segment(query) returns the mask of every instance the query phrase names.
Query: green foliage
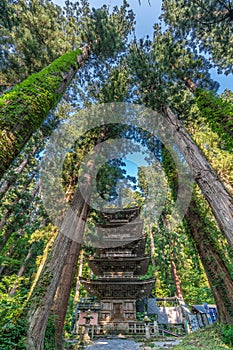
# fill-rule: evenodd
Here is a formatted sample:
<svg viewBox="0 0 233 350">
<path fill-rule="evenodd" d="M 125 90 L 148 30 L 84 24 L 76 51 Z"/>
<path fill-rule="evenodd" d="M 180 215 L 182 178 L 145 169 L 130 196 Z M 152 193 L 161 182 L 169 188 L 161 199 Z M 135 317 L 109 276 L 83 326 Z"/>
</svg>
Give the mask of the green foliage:
<svg viewBox="0 0 233 350">
<path fill-rule="evenodd" d="M 25 286 L 25 281 L 27 283 L 27 279 L 24 277 L 19 278 L 13 275 L 11 276 L 5 276 L 0 283 L 0 344 L 0 350 L 9 350 L 16 349 L 18 350 L 25 349 L 25 346 L 23 345 L 24 341 L 26 325 L 24 318 L 18 318 L 22 311 L 25 301 L 28 294 L 28 290 Z M 19 288 L 17 293 L 13 296 L 9 296 L 9 290 L 17 284 Z"/>
<path fill-rule="evenodd" d="M 231 101 L 227 101 L 222 97 L 215 94 L 214 92 L 199 89 L 195 92 L 196 100 L 199 110 L 200 108 L 201 115 L 205 120 L 206 124 L 210 126 L 212 130 L 218 134 L 218 136 L 222 141 L 222 147 L 231 151 L 233 148 L 233 141 L 232 137 L 233 133 L 233 106 Z"/>
<path fill-rule="evenodd" d="M 174 36 L 172 30 L 162 31 L 161 25 L 154 24 L 154 36 L 153 41 L 147 40 L 132 44 L 130 48 L 130 53 L 127 60 L 133 80 L 137 87 L 134 93 L 136 101 L 143 103 L 148 107 L 160 111 L 163 104 L 169 106 L 180 115 L 185 116 L 193 99 L 192 90 L 198 87 L 215 90 L 219 85 L 210 78 L 208 61 L 203 56 L 195 54 L 187 47 L 187 38 L 180 39 Z"/>
<path fill-rule="evenodd" d="M 223 350 L 232 349 L 232 347 L 227 344 L 222 338 L 222 334 L 220 330 L 218 325 L 215 325 L 210 327 L 199 330 L 186 336 L 182 338 L 182 342 L 177 346 L 174 347 L 175 350 L 181 350 L 185 349 L 190 350 Z"/>
<path fill-rule="evenodd" d="M 56 331 L 55 320 L 55 316 L 51 315 L 50 315 L 48 319 L 45 335 L 44 342 L 44 349 L 47 350 L 55 349 L 56 347 Z"/>
<path fill-rule="evenodd" d="M 148 267 L 148 269 L 145 275 L 140 277 L 141 280 L 145 280 L 146 279 L 155 277 L 155 272 L 156 268 L 150 263 Z"/>
<path fill-rule="evenodd" d="M 233 326 L 231 325 L 222 324 L 218 324 L 218 328 L 222 336 L 222 339 L 224 343 L 230 346 L 233 346 Z"/>
<path fill-rule="evenodd" d="M 126 66 L 125 66 L 124 62 L 120 62 L 118 66 L 110 69 L 110 73 L 106 80 L 103 84 L 97 82 L 97 84 L 90 84 L 90 89 L 92 89 L 92 93 L 96 99 L 100 102 L 106 103 L 111 102 L 124 102 L 127 98 L 130 80 L 129 82 L 129 73 Z"/>
<path fill-rule="evenodd" d="M 62 8 L 56 5 L 51 0 L 23 0 L 9 1 L 8 3 L 4 0 L 1 4 L 0 12 L 1 34 L 0 42 L 1 46 L 0 53 L 3 62 L 0 74 L 0 90 L 5 90 L 10 86 L 20 82 L 32 73 L 37 72 L 52 62 L 53 60 L 67 52 L 72 51 L 82 46 L 84 43 L 93 44 L 93 52 L 103 59 L 107 57 L 115 55 L 118 50 L 124 48 L 128 35 L 134 27 L 134 16 L 126 1 L 119 7 L 115 6 L 111 14 L 106 4 L 99 9 L 91 9 L 87 0 L 83 0 L 74 2 L 67 0 Z"/>
<path fill-rule="evenodd" d="M 214 103 L 220 104 L 220 98 L 216 96 L 213 102 L 209 101 L 209 105 L 205 104 L 204 99 L 200 98 L 200 100 L 190 108 L 189 115 L 185 122 L 187 128 L 191 135 L 206 157 L 211 165 L 218 174 L 221 180 L 222 180 L 229 192 L 233 193 L 233 176 L 232 169 L 233 159 L 231 130 L 221 120 L 224 116 L 224 106 L 220 111 Z M 225 111 L 228 111 L 225 118 L 231 119 L 232 118 L 230 114 L 231 109 L 229 108 Z M 207 92 L 202 92 L 205 94 L 210 94 Z M 225 101 L 222 101 L 224 105 Z M 225 104 L 229 107 L 227 103 Z"/>
<path fill-rule="evenodd" d="M 209 54 L 211 62 L 218 67 L 219 72 L 232 73 L 233 61 L 233 48 L 232 25 L 232 2 L 223 0 L 204 0 L 200 1 L 182 0 L 163 0 L 162 6 L 163 10 L 162 17 L 176 37 L 183 38 L 188 38 L 188 45 L 193 49 L 194 54 L 198 50 Z"/>
<path fill-rule="evenodd" d="M 47 0 L 32 0 L 28 1 L 24 0 L 16 1 L 3 2 L 3 8 L 0 13 L 1 29 L 1 47 L 2 65 L 0 75 L 0 89 L 4 91 L 4 88 L 18 83 L 31 74 L 39 71 L 65 52 L 72 51 L 81 46 L 81 41 L 80 34 L 76 26 L 79 26 L 79 30 L 81 29 L 82 17 L 85 15 L 86 7 L 77 3 L 73 4 L 68 0 L 63 9 L 52 2 Z"/>
<path fill-rule="evenodd" d="M 26 321 L 21 318 L 22 319 L 17 319 L 17 321 L 16 322 L 8 321 L 7 322 L 1 330 L 0 333 L 0 350 L 25 350 L 26 348 L 25 343 L 26 331 L 25 333 L 26 325 Z"/>
<path fill-rule="evenodd" d="M 137 312 L 136 315 L 137 321 L 138 321 L 142 322 L 144 317 L 145 317 L 145 313 L 143 312 Z"/>
<path fill-rule="evenodd" d="M 118 52 L 124 48 L 124 44 L 129 33 L 133 30 L 134 16 L 132 11 L 126 11 L 129 6 L 125 0 L 120 8 L 116 7 L 114 8 L 112 13 L 110 16 L 106 5 L 99 9 L 92 9 L 91 15 L 89 19 L 87 18 L 84 25 L 83 36 L 83 41 L 87 43 L 92 43 L 93 48 L 93 52 L 103 59 L 114 56 L 116 52 Z"/>
</svg>

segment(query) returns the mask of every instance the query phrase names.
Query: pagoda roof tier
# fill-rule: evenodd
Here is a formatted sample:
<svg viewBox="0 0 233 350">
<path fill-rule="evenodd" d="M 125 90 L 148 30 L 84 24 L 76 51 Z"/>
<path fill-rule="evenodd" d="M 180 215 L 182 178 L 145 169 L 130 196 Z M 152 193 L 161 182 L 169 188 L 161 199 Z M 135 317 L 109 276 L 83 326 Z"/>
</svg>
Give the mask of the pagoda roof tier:
<svg viewBox="0 0 233 350">
<path fill-rule="evenodd" d="M 123 208 L 107 208 L 105 212 L 104 211 L 100 213 L 100 221 L 96 222 L 96 226 L 104 226 L 110 224 L 116 224 L 121 225 L 134 220 L 139 217 L 141 208 L 138 205 L 137 207 L 127 208 L 121 209 Z"/>
<path fill-rule="evenodd" d="M 96 247 L 117 247 L 123 245 L 125 245 L 138 239 L 142 238 L 143 222 L 141 219 L 140 221 L 136 222 L 131 222 L 121 226 L 98 227 L 97 228 L 97 238 L 93 244 Z"/>
<path fill-rule="evenodd" d="M 97 280 L 89 280 L 84 278 L 80 278 L 81 282 L 90 295 L 98 297 L 100 300 L 112 298 L 115 299 L 140 299 L 143 297 L 150 295 L 155 282 L 155 278 L 151 279 L 142 280 L 135 278 L 128 279 L 120 278 L 119 279 L 113 278 Z"/>
<path fill-rule="evenodd" d="M 118 273 L 123 272 L 133 272 L 134 275 L 145 275 L 147 271 L 149 263 L 150 258 L 149 255 L 145 255 L 147 256 L 137 257 L 114 257 L 98 258 L 94 258 L 92 257 L 88 259 L 88 263 L 91 269 L 96 275 L 100 275 L 100 276 L 104 275 L 104 272 L 114 272 Z"/>
<path fill-rule="evenodd" d="M 120 256 L 123 254 L 127 255 L 127 252 L 130 252 L 130 255 L 139 256 L 143 256 L 144 254 L 146 242 L 146 235 L 143 235 L 142 238 L 133 241 L 126 244 L 125 245 L 124 241 L 122 245 L 119 244 L 118 247 L 113 249 L 112 247 L 100 248 L 97 249 L 97 254 L 99 257 L 103 257 L 107 256 L 108 257 L 112 256 L 117 257 L 115 256 Z"/>
<path fill-rule="evenodd" d="M 132 221 L 127 221 L 129 220 L 122 219 L 107 221 L 103 224 L 94 225 L 97 227 L 97 230 L 98 232 L 98 228 L 115 228 L 119 229 L 119 227 L 133 223 L 135 224 L 139 224 L 140 225 L 142 221 L 140 218 L 136 218 L 136 219 Z"/>
</svg>

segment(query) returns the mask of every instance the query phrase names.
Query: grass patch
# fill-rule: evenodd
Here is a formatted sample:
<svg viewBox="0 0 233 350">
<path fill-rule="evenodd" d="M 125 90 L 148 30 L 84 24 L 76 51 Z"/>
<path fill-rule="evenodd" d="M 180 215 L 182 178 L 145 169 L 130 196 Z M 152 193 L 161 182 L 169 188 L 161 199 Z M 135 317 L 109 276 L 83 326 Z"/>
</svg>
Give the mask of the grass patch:
<svg viewBox="0 0 233 350">
<path fill-rule="evenodd" d="M 226 344 L 223 339 L 223 335 L 218 324 L 210 327 L 197 331 L 182 338 L 182 342 L 178 345 L 173 347 L 173 349 L 178 350 L 193 350 L 197 349 L 202 350 L 216 350 L 233 349 L 233 346 L 229 345 Z"/>
</svg>

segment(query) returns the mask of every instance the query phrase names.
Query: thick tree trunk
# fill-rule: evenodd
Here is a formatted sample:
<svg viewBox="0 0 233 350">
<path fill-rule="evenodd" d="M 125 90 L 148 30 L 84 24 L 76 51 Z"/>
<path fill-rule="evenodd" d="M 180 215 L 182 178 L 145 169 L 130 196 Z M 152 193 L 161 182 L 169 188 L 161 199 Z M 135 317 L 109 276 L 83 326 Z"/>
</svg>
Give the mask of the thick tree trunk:
<svg viewBox="0 0 233 350">
<path fill-rule="evenodd" d="M 233 249 L 233 203 L 230 195 L 214 171 L 201 151 L 185 129 L 181 124 L 175 114 L 167 107 L 163 107 L 163 114 L 169 125 L 174 138 L 179 148 L 193 172 L 193 177 L 198 184 L 205 198 L 208 202 L 212 210 L 214 216 L 223 234 L 226 238 Z"/>
<path fill-rule="evenodd" d="M 228 269 L 216 248 L 214 242 L 213 242 L 206 226 L 199 214 L 199 210 L 195 201 L 192 201 L 188 210 L 186 217 L 190 228 L 190 232 L 195 242 L 196 247 L 199 254 L 207 276 L 216 304 L 218 311 L 218 317 L 220 322 L 233 325 L 233 281 L 230 273 Z"/>
<path fill-rule="evenodd" d="M 56 321 L 56 349 L 63 349 L 63 344 L 62 337 L 65 318 L 70 294 L 77 266 L 78 258 L 79 258 L 80 246 L 76 241 L 73 241 L 69 248 L 69 252 L 66 259 L 66 264 L 63 269 L 61 278 L 56 292 L 55 299 L 53 307 L 53 315 L 55 315 Z M 78 211 L 80 219 L 78 223 L 79 227 L 78 231 L 81 238 L 83 236 L 89 208 L 87 199 L 90 198 L 90 191 L 92 179 L 92 172 L 95 168 L 95 157 L 102 151 L 100 146 L 93 154 L 87 165 L 87 171 L 85 175 L 85 192 L 86 193 L 82 192 L 86 201 L 82 201 L 80 205 L 80 196 L 82 200 L 82 198 L 78 190 L 75 193 L 72 201 L 72 205 L 74 208 L 78 208 Z M 103 134 L 97 139 L 97 144 L 101 144 L 104 135 Z M 68 221 L 67 225 L 70 225 L 69 220 Z M 70 199 L 70 196 L 67 197 Z"/>
<path fill-rule="evenodd" d="M 30 298 L 28 305 L 29 310 L 27 315 L 28 325 L 28 332 L 26 341 L 27 349 L 30 350 L 43 350 L 44 336 L 47 324 L 50 309 L 53 303 L 54 296 L 58 285 L 64 264 L 68 255 L 72 240 L 60 232 L 57 237 L 51 250 L 48 255 L 47 260 L 43 267 L 39 278 Z"/>
<path fill-rule="evenodd" d="M 52 309 L 52 313 L 55 317 L 56 331 L 56 340 L 55 338 L 56 348 L 54 349 L 63 349 L 63 330 L 70 294 L 72 287 L 77 267 L 78 260 L 80 251 L 80 244 L 74 241 L 73 241 L 70 247 L 70 250 L 67 257 L 62 273 L 57 290 L 55 295 L 54 302 Z M 87 219 L 88 211 L 88 206 L 85 202 L 81 215 L 82 219 L 82 224 L 83 224 L 80 228 L 80 234 L 83 235 L 85 227 L 85 223 Z"/>
<path fill-rule="evenodd" d="M 54 297 L 62 274 L 63 269 L 68 258 L 71 247 L 73 243 L 73 240 L 69 238 L 61 232 L 59 232 L 45 262 L 37 282 L 30 296 L 28 304 L 28 313 L 27 317 L 28 323 L 28 330 L 26 344 L 28 350 L 44 350 L 44 337 L 48 319 L 50 310 L 53 304 Z M 84 204 L 83 198 L 77 195 L 75 205 L 82 211 Z M 77 224 L 77 231 L 83 231 L 83 221 L 81 216 Z"/>
<path fill-rule="evenodd" d="M 28 323 L 28 332 L 26 342 L 27 350 L 44 350 L 44 339 L 49 313 L 53 304 L 54 297 L 59 284 L 63 269 L 68 258 L 71 247 L 75 239 L 71 239 L 69 238 L 60 231 L 49 253 L 38 280 L 30 297 L 29 304 L 29 309 L 27 317 Z M 91 159 L 87 165 L 87 171 L 85 178 L 85 190 L 80 194 L 79 189 L 77 189 L 74 195 L 71 207 L 63 221 L 62 226 L 64 233 L 71 225 L 72 215 L 76 214 L 79 218 L 76 225 L 76 232 L 78 232 L 80 243 L 82 240 L 83 226 L 85 223 L 86 204 L 88 201 L 90 194 L 91 181 L 92 181 L 91 175 L 95 165 L 94 161 Z M 94 153 L 92 157 L 96 157 Z M 84 219 L 81 215 L 84 214 Z"/>
<path fill-rule="evenodd" d="M 80 244 L 74 241 L 73 241 L 71 245 L 70 250 L 65 263 L 57 290 L 55 295 L 54 302 L 52 309 L 52 313 L 55 317 L 56 332 L 55 337 L 55 348 L 52 350 L 63 349 L 63 330 L 68 303 L 73 282 L 75 275 L 80 249 Z"/>
<path fill-rule="evenodd" d="M 83 267 L 84 257 L 84 250 L 82 249 L 80 253 L 80 261 L 78 270 L 76 286 L 75 291 L 74 302 L 75 306 L 78 302 L 79 298 L 80 287 L 81 285 L 80 281 L 80 277 L 82 276 Z"/>
<path fill-rule="evenodd" d="M 14 88 L 12 92 L 8 92 L 1 96 L 2 106 L 0 109 L 0 178 L 4 173 L 22 149 L 31 136 L 42 123 L 51 109 L 55 107 L 60 98 L 73 78 L 78 68 L 82 66 L 89 56 L 91 46 L 87 45 L 73 53 L 65 54 L 56 60 L 50 65 L 40 72 L 33 75 L 33 79 L 30 77 Z M 45 85 L 45 80 L 49 83 Z M 26 94 L 30 91 L 30 96 Z M 64 69 L 62 67 L 63 63 Z"/>
</svg>

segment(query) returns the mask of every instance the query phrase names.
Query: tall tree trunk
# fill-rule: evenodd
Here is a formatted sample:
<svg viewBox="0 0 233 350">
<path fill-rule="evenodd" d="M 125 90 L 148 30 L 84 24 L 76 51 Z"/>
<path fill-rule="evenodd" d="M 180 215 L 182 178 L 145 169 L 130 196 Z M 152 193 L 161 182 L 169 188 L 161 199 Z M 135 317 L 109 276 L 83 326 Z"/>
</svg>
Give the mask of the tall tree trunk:
<svg viewBox="0 0 233 350">
<path fill-rule="evenodd" d="M 178 273 L 177 268 L 174 257 L 175 247 L 174 237 L 170 237 L 170 263 L 171 273 L 173 280 L 176 292 L 177 297 L 183 299 L 183 295 L 181 286 L 181 282 Z M 161 216 L 162 222 L 165 228 L 166 227 L 168 230 L 168 224 L 166 216 L 162 212 Z"/>
<path fill-rule="evenodd" d="M 74 301 L 75 306 L 78 302 L 79 298 L 80 287 L 81 285 L 80 281 L 80 277 L 82 276 L 83 267 L 84 257 L 84 250 L 82 249 L 80 253 L 80 261 L 78 270 L 76 286 L 75 290 Z"/>
<path fill-rule="evenodd" d="M 155 258 L 154 260 L 155 250 L 154 238 L 153 234 L 152 225 L 150 222 L 149 227 L 149 233 L 150 237 L 151 249 L 150 248 L 151 260 L 152 264 L 155 268 Z"/>
<path fill-rule="evenodd" d="M 214 243 L 208 231 L 208 228 L 200 215 L 198 206 L 193 199 L 186 215 L 190 230 L 190 232 L 195 242 L 196 247 L 203 265 L 215 300 L 218 311 L 218 317 L 220 322 L 233 325 L 233 281 L 230 273 L 227 267 L 216 248 Z"/>
<path fill-rule="evenodd" d="M 64 267 L 67 260 L 72 244 L 75 239 L 73 240 L 65 235 L 60 231 L 49 253 L 38 280 L 31 294 L 28 306 L 29 309 L 27 317 L 28 323 L 28 330 L 26 342 L 27 348 L 29 350 L 44 350 L 44 339 L 49 313 L 52 307 L 54 298 L 61 276 Z M 87 165 L 87 172 L 85 175 L 85 190 L 82 191 L 82 196 L 78 188 L 74 195 L 71 206 L 66 215 L 62 224 L 62 228 L 65 233 L 72 223 L 71 220 L 74 219 L 74 214 L 78 215 L 78 220 L 76 224 L 76 232 L 78 233 L 80 243 L 82 239 L 83 226 L 85 222 L 82 217 L 81 213 L 86 213 L 83 210 L 90 195 L 90 191 L 92 178 L 91 175 L 95 165 L 95 164 L 92 158 Z M 95 152 L 92 156 L 95 157 Z"/>
<path fill-rule="evenodd" d="M 183 296 L 181 285 L 180 279 L 178 274 L 176 265 L 173 254 L 171 253 L 170 257 L 171 267 L 171 272 L 173 279 L 176 291 L 176 296 L 181 299 L 184 299 Z"/>
<path fill-rule="evenodd" d="M 70 294 L 72 287 L 73 282 L 75 275 L 80 249 L 80 244 L 74 241 L 73 241 L 70 247 L 70 250 L 66 260 L 65 265 L 63 269 L 59 284 L 57 288 L 52 309 L 52 314 L 55 315 L 55 324 L 56 328 L 55 341 L 55 346 L 54 350 L 63 349 L 63 330 Z"/>
<path fill-rule="evenodd" d="M 81 50 L 63 55 L 41 71 L 28 78 L 12 90 L 1 96 L 2 106 L 0 109 L 0 156 L 1 160 L 0 167 L 0 179 L 4 173 L 22 149 L 31 136 L 42 123 L 52 108 L 54 108 L 69 84 L 72 80 L 78 68 L 82 66 L 89 56 L 90 50 L 90 45 L 85 45 Z M 30 90 L 30 96 L 27 94 Z"/>
<path fill-rule="evenodd" d="M 80 244 L 74 241 L 73 241 L 70 247 L 70 250 L 68 254 L 56 292 L 52 309 L 52 314 L 55 315 L 56 335 L 56 339 L 55 341 L 56 345 L 56 349 L 63 349 L 63 330 L 70 294 L 72 287 L 77 267 L 77 264 L 79 256 L 80 248 Z M 80 227 L 80 234 L 83 235 L 85 227 L 85 223 L 87 219 L 88 211 L 88 206 L 85 202 L 81 215 L 82 219 L 82 227 Z"/>
<path fill-rule="evenodd" d="M 233 220 L 233 203 L 230 195 L 205 157 L 197 145 L 191 138 L 186 130 L 172 111 L 167 107 L 163 107 L 163 114 L 170 127 L 170 129 L 179 148 L 185 158 L 191 169 L 195 180 L 198 184 L 205 198 L 208 202 L 218 224 L 223 234 L 226 238 L 233 249 L 233 228 L 232 224 Z"/>
<path fill-rule="evenodd" d="M 77 266 L 78 258 L 79 258 L 80 246 L 77 242 L 73 241 L 69 248 L 69 252 L 66 259 L 66 263 L 63 269 L 62 273 L 56 293 L 54 302 L 53 307 L 53 315 L 55 315 L 56 321 L 55 320 L 57 330 L 55 343 L 56 345 L 56 349 L 63 349 L 63 342 L 62 337 L 65 318 L 70 294 Z M 83 235 L 88 214 L 89 207 L 87 203 L 89 201 L 83 201 L 81 205 L 77 204 L 80 200 L 80 195 L 78 189 L 74 195 L 72 202 L 73 207 L 78 208 L 79 216 L 81 218 L 78 223 L 79 227 L 78 231 L 81 238 Z M 95 158 L 101 151 L 101 147 L 98 147 L 94 152 L 92 156 L 87 165 L 87 171 L 85 175 L 85 199 L 90 198 L 90 191 L 92 179 L 92 172 L 95 167 Z M 106 133 L 102 133 L 98 139 L 96 144 L 101 144 Z M 71 194 L 69 194 L 67 199 L 71 200 L 70 199 Z M 68 225 L 70 224 L 68 221 Z"/>
<path fill-rule="evenodd" d="M 26 343 L 28 350 L 43 350 L 44 336 L 47 324 L 50 309 L 53 303 L 54 296 L 58 285 L 64 264 L 68 255 L 72 240 L 60 232 L 57 236 L 41 272 L 38 280 L 30 297 L 28 304 L 28 308 L 29 308 L 27 317 L 28 323 L 28 329 Z"/>
</svg>

